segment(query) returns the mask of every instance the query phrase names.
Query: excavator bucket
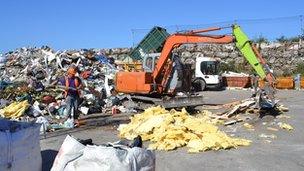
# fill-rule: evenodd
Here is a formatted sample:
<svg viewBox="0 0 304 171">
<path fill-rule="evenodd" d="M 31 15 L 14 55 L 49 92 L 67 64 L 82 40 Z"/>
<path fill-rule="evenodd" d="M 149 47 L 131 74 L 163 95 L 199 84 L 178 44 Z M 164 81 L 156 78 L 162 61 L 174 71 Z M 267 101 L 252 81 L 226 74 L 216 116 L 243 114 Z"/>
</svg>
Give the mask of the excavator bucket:
<svg viewBox="0 0 304 171">
<path fill-rule="evenodd" d="M 241 30 L 240 26 L 236 25 L 234 25 L 233 28 L 233 34 L 235 38 L 236 42 L 236 45 L 243 55 L 254 69 L 260 77 L 262 79 L 266 78 L 266 74 L 264 70 L 262 65 L 260 63 L 252 48 L 251 43 L 246 34 Z"/>
</svg>

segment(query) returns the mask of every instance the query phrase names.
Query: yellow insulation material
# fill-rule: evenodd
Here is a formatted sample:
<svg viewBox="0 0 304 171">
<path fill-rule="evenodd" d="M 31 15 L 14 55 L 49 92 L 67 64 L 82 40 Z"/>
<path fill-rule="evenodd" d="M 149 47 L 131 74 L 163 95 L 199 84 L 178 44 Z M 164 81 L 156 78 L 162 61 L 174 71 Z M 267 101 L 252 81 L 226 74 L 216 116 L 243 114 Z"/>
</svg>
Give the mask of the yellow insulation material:
<svg viewBox="0 0 304 171">
<path fill-rule="evenodd" d="M 243 125 L 247 130 L 254 131 L 254 126 L 248 123 L 244 123 Z"/>
<path fill-rule="evenodd" d="M 12 119 L 16 119 L 20 117 L 25 111 L 30 106 L 27 100 L 23 100 L 25 101 L 18 102 L 14 102 L 12 103 L 8 106 L 2 109 L 0 109 L 0 113 L 1 117 Z"/>
<path fill-rule="evenodd" d="M 130 124 L 122 124 L 119 128 L 121 138 L 125 138 L 131 140 L 137 136 L 140 135 L 144 141 L 149 140 L 153 142 L 149 147 L 150 149 L 165 150 L 172 150 L 180 147 L 187 146 L 189 152 L 197 152 L 209 150 L 214 150 L 234 148 L 238 146 L 249 146 L 252 141 L 238 138 L 231 138 L 223 132 L 219 130 L 215 124 L 217 121 L 208 117 L 209 112 L 204 111 L 196 117 L 189 115 L 185 109 L 181 111 L 176 111 L 174 110 L 168 111 L 160 107 L 152 107 L 145 110 L 145 112 L 132 116 Z"/>
<path fill-rule="evenodd" d="M 293 128 L 291 125 L 290 125 L 286 123 L 279 122 L 278 124 L 281 129 L 285 129 L 289 131 L 294 129 Z"/>
</svg>

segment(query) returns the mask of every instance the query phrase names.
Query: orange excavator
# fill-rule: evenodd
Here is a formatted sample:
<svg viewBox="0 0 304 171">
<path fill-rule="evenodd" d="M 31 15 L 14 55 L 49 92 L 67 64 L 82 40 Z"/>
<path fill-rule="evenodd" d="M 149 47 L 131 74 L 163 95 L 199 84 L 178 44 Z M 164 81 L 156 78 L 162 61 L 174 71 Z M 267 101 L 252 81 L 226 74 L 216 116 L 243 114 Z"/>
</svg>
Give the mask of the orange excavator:
<svg viewBox="0 0 304 171">
<path fill-rule="evenodd" d="M 186 68 L 179 67 L 181 62 L 172 51 L 176 48 L 184 44 L 204 43 L 213 44 L 224 44 L 235 43 L 238 48 L 260 77 L 262 79 L 266 80 L 269 86 L 273 87 L 275 79 L 266 62 L 262 57 L 254 45 L 242 31 L 238 25 L 233 25 L 228 27 L 215 27 L 206 29 L 186 31 L 182 33 L 176 33 L 169 36 L 166 40 L 160 55 L 158 59 L 152 58 L 149 60 L 144 60 L 143 67 L 150 68 L 150 70 L 137 72 L 118 72 L 116 75 L 116 83 L 115 87 L 116 91 L 133 95 L 139 97 L 146 96 L 145 101 L 149 97 L 159 97 L 165 95 L 174 96 L 179 91 L 184 91 L 180 89 L 179 90 L 177 84 L 178 80 L 183 82 L 191 76 L 185 74 Z M 222 35 L 206 34 L 210 32 L 228 28 L 232 28 L 232 34 Z M 179 75 L 184 75 L 184 77 L 176 76 L 175 73 L 179 73 Z M 179 72 L 177 72 L 173 72 L 178 68 Z M 173 82 L 175 82 L 175 86 L 171 86 Z M 188 101 L 188 103 L 193 103 L 193 99 L 192 101 Z M 185 85 L 184 83 L 179 85 Z"/>
</svg>

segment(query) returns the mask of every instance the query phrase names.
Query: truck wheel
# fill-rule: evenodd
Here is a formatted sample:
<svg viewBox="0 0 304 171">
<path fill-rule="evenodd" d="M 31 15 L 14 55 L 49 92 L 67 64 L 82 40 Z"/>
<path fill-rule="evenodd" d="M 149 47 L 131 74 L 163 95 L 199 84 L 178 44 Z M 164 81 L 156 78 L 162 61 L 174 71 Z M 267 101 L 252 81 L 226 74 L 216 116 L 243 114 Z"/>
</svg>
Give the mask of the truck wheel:
<svg viewBox="0 0 304 171">
<path fill-rule="evenodd" d="M 206 88 L 206 82 L 204 80 L 200 79 L 196 80 L 193 82 L 194 91 L 195 90 L 196 92 L 200 91 L 204 91 Z"/>
</svg>

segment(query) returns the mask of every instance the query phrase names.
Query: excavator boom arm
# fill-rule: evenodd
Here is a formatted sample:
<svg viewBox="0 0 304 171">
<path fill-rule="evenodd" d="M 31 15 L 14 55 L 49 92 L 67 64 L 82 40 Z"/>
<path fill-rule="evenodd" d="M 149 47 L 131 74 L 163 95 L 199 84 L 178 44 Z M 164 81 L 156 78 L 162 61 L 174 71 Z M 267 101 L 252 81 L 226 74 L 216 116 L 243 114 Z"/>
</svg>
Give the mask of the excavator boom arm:
<svg viewBox="0 0 304 171">
<path fill-rule="evenodd" d="M 225 44 L 233 42 L 234 39 L 233 36 L 227 35 L 209 35 L 189 34 L 174 34 L 170 36 L 169 36 L 166 41 L 156 66 L 153 75 L 154 80 L 157 80 L 165 66 L 167 62 L 170 57 L 172 50 L 176 47 L 182 45 L 180 44 L 205 43 L 210 43 Z"/>
<path fill-rule="evenodd" d="M 265 79 L 272 84 L 274 82 L 274 78 L 272 74 L 266 69 L 270 67 L 268 67 L 264 58 L 260 54 L 255 47 L 248 38 L 247 36 L 241 29 L 238 25 L 232 25 L 233 32 L 233 36 L 229 35 L 202 35 L 198 33 L 204 33 L 212 31 L 216 31 L 224 28 L 218 27 L 211 28 L 200 30 L 194 30 L 181 34 L 174 34 L 168 37 L 162 50 L 161 55 L 153 73 L 154 80 L 157 80 L 161 74 L 172 52 L 173 48 L 180 46 L 181 44 L 204 43 L 210 43 L 225 44 L 234 42 L 238 48 L 245 58 L 250 64 L 259 76 L 261 79 Z"/>
<path fill-rule="evenodd" d="M 262 56 L 254 45 L 248 38 L 247 36 L 241 29 L 238 25 L 233 25 L 233 34 L 235 38 L 235 42 L 237 47 L 246 59 L 254 69 L 261 79 L 266 79 L 271 86 L 273 86 L 275 79 L 268 66 L 265 59 Z"/>
</svg>

